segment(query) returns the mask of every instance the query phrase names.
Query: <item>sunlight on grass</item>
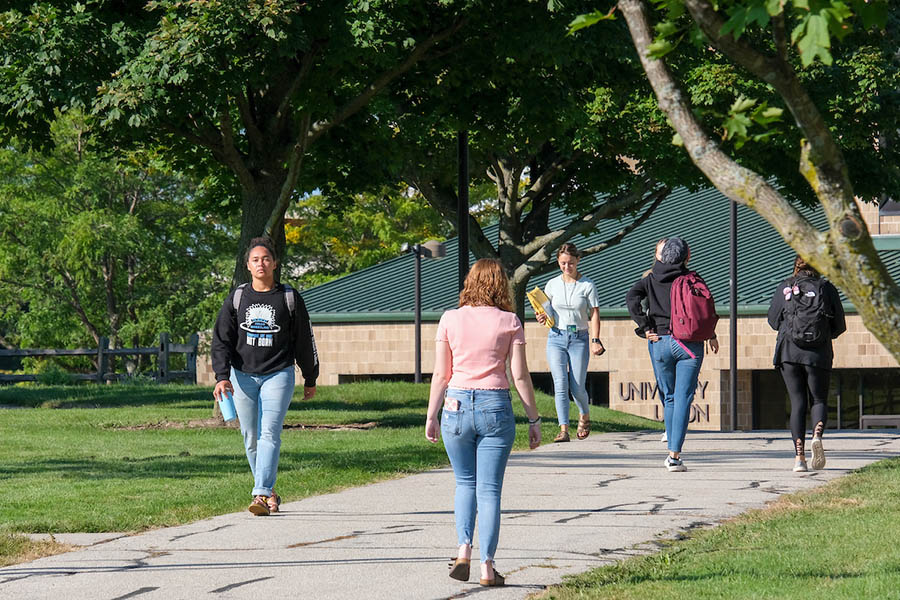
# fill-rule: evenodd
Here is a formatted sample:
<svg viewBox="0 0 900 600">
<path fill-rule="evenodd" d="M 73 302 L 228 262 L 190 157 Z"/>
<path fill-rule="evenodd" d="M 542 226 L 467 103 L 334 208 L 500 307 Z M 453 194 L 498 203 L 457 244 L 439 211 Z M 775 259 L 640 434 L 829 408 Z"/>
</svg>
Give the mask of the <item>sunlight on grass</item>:
<svg viewBox="0 0 900 600">
<path fill-rule="evenodd" d="M 16 386 L 0 388 L 0 404 L 36 407 L 25 409 L 0 409 L 0 481 L 0 532 L 91 532 L 134 531 L 189 522 L 219 514 L 244 510 L 249 502 L 252 482 L 238 429 L 210 421 L 213 405 L 210 388 L 176 385 L 83 385 L 79 386 Z M 431 444 L 424 439 L 424 422 L 428 393 L 428 384 L 371 382 L 320 387 L 316 397 L 306 402 L 296 393 L 285 421 L 277 491 L 288 501 L 447 465 L 443 444 Z M 594 433 L 660 428 L 659 423 L 598 407 L 594 409 Z M 545 419 L 543 433 L 546 443 L 556 434 L 554 399 L 538 392 L 538 406 Z M 517 399 L 513 399 L 518 426 L 515 448 L 527 450 L 526 417 Z M 302 429 L 291 425 L 339 425 L 375 422 L 371 429 Z"/>
</svg>

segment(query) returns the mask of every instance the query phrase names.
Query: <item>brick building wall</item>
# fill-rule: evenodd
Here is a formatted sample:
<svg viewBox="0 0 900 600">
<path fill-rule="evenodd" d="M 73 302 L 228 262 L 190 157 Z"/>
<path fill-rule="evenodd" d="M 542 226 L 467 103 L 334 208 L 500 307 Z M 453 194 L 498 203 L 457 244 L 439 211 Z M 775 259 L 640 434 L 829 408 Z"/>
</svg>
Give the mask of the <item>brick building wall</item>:
<svg viewBox="0 0 900 600">
<path fill-rule="evenodd" d="M 409 374 L 414 372 L 414 326 L 410 323 L 371 323 L 349 324 L 320 323 L 314 325 L 321 366 L 319 384 L 336 386 L 343 376 Z M 610 408 L 654 419 L 661 418 L 660 405 L 655 393 L 655 382 L 647 351 L 647 342 L 635 336 L 633 323 L 630 319 L 619 318 L 601 320 L 601 336 L 607 351 L 602 357 L 591 357 L 589 372 L 608 372 Z M 717 355 L 707 354 L 701 369 L 690 429 L 726 430 L 731 428 L 729 388 L 729 325 L 727 317 L 721 320 L 717 329 L 721 347 Z M 738 428 L 749 429 L 752 424 L 752 370 L 771 370 L 775 333 L 769 327 L 764 316 L 749 316 L 738 319 Z M 897 362 L 863 326 L 859 316 L 847 315 L 848 331 L 835 341 L 835 368 L 881 368 L 898 367 Z M 526 354 L 531 372 L 550 372 L 545 357 L 546 329 L 532 321 L 526 324 Z M 422 324 L 422 371 L 426 379 L 433 369 L 436 322 Z M 208 356 L 198 358 L 198 382 L 207 385 L 214 383 Z"/>
<path fill-rule="evenodd" d="M 858 202 L 859 209 L 863 218 L 867 224 L 869 229 L 870 235 L 895 235 L 900 234 L 900 216 L 894 215 L 879 215 L 878 205 L 872 203 Z"/>
</svg>

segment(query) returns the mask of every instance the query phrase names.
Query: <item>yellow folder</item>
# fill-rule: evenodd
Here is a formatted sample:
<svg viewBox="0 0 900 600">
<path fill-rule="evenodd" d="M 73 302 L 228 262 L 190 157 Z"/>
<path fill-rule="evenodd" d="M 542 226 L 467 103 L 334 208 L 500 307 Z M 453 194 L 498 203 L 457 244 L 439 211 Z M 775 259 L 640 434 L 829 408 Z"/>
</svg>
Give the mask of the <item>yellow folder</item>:
<svg viewBox="0 0 900 600">
<path fill-rule="evenodd" d="M 549 299 L 539 287 L 535 287 L 534 289 L 526 293 L 529 301 L 536 315 L 539 314 L 544 314 L 548 317 L 544 324 L 548 329 L 555 325 L 554 313 Z"/>
</svg>

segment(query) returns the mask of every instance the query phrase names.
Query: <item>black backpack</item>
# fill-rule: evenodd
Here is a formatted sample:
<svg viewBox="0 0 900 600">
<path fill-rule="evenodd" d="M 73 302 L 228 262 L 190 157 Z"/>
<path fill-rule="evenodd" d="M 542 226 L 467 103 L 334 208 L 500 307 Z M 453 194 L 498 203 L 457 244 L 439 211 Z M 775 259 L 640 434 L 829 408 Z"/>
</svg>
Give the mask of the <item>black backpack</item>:
<svg viewBox="0 0 900 600">
<path fill-rule="evenodd" d="M 827 311 L 826 282 L 823 278 L 810 278 L 802 277 L 790 281 L 784 291 L 785 298 L 784 317 L 786 324 L 786 334 L 793 343 L 802 348 L 811 349 L 818 349 L 829 343 L 831 339 L 830 316 Z"/>
</svg>

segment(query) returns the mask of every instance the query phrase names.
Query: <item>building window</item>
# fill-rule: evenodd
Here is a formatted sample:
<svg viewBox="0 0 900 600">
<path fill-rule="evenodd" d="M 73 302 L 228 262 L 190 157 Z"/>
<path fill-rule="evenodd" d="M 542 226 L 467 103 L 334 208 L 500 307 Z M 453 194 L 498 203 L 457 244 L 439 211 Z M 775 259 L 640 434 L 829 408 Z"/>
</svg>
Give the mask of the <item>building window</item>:
<svg viewBox="0 0 900 600">
<path fill-rule="evenodd" d="M 859 427 L 860 408 L 865 415 L 877 415 L 900 414 L 900 369 L 836 369 L 832 371 L 828 402 L 828 429 L 854 429 Z M 753 371 L 753 429 L 789 429 L 790 401 L 779 370 Z"/>
</svg>

